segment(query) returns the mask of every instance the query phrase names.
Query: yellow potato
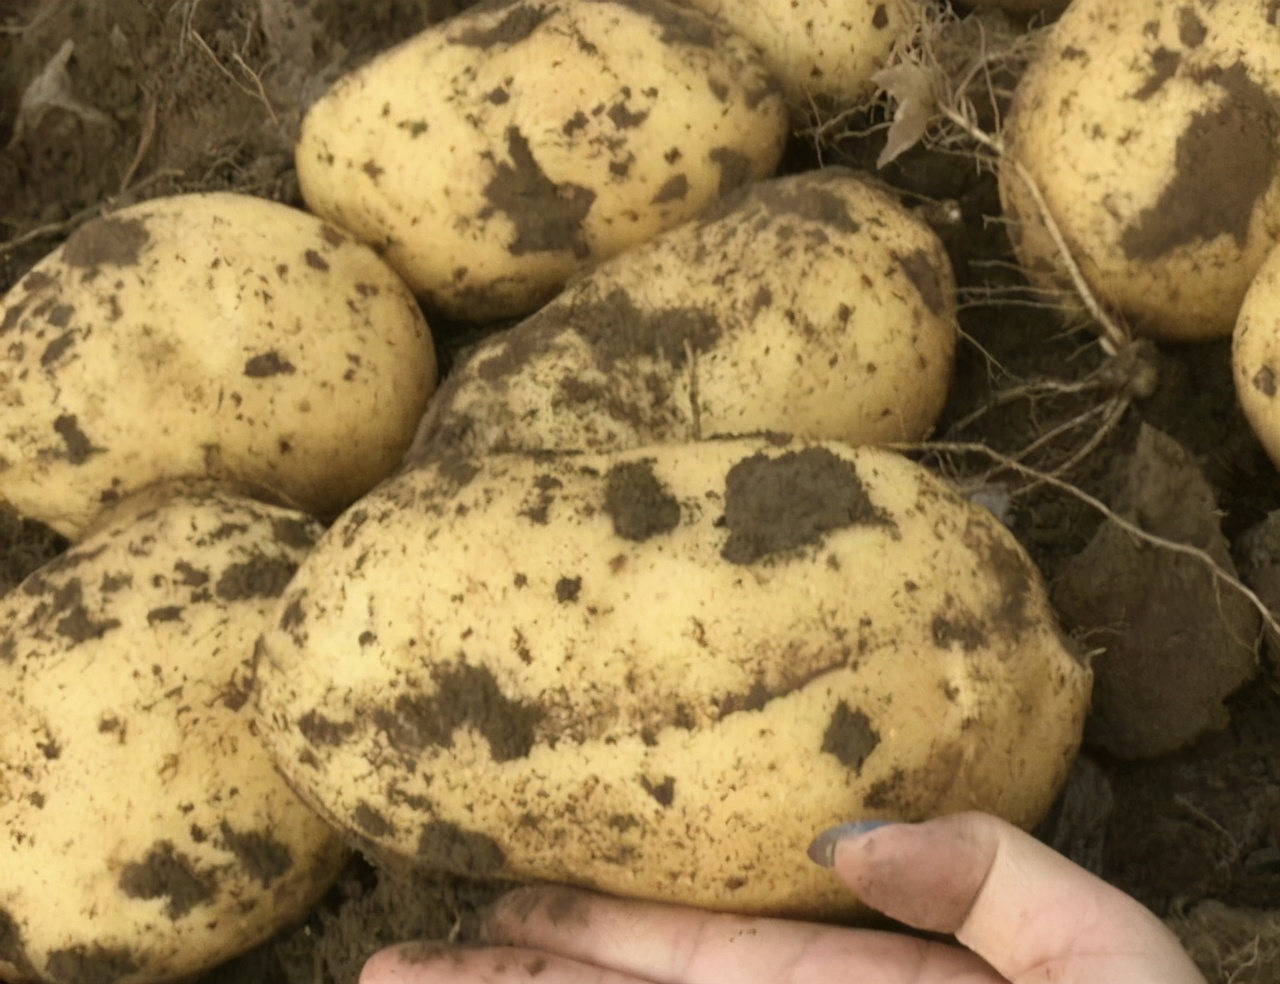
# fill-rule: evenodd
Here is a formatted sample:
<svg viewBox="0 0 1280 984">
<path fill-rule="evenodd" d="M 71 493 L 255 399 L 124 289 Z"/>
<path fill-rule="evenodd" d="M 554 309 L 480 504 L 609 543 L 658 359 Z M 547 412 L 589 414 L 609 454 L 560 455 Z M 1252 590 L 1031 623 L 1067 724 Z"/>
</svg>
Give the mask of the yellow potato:
<svg viewBox="0 0 1280 984">
<path fill-rule="evenodd" d="M 333 515 L 387 475 L 406 450 L 437 377 L 430 333 L 412 295 L 373 251 L 298 210 L 247 195 L 203 194 L 153 200 L 87 223 L 22 279 L 0 302 L 0 501 L 77 539 L 102 506 L 158 480 L 206 476 L 264 485 L 316 515 Z"/>
<path fill-rule="evenodd" d="M 1057 630 L 1039 576 L 1012 536 L 991 514 L 956 495 L 921 467 L 891 452 L 776 438 L 655 447 L 609 455 L 534 454 L 442 459 L 387 482 L 341 518 L 298 571 L 261 643 L 255 675 L 261 734 L 291 785 L 374 853 L 460 874 L 564 881 L 615 893 L 736 911 L 812 917 L 846 915 L 855 904 L 835 878 L 802 860 L 808 840 L 827 825 L 856 818 L 913 819 L 964 809 L 986 809 L 1028 827 L 1040 820 L 1063 781 L 1080 740 L 1091 675 Z"/>
<path fill-rule="evenodd" d="M 785 106 L 775 83 L 751 45 L 699 14 L 663 0 L 508 0 L 480 4 L 402 44 L 342 79 L 315 104 L 305 117 L 296 155 L 300 187 L 310 209 L 377 246 L 422 299 L 458 318 L 480 320 L 528 313 L 555 294 L 572 273 L 680 223 L 719 195 L 772 173 L 780 158 L 787 129 Z"/>
<path fill-rule="evenodd" d="M 414 465 L 436 453 L 588 449 L 600 451 L 773 430 L 863 444 L 925 438 L 946 401 L 956 338 L 954 282 L 947 253 L 930 228 L 900 205 L 894 196 L 845 169 L 835 167 L 755 184 L 690 222 L 599 266 L 517 327 L 485 338 L 452 372 L 425 415 L 406 462 Z"/>
<path fill-rule="evenodd" d="M 305 515 L 208 488 L 167 499 L 127 500 L 91 537 L 39 570 L 0 602 L 0 980 L 140 984 L 196 974 L 240 953 L 304 916 L 335 878 L 345 858 L 340 841 L 287 787 L 256 738 L 247 688 L 255 638 L 263 630 L 286 583 L 322 529 Z"/>
<path fill-rule="evenodd" d="M 1071 291 L 1070 277 L 1018 166 L 1041 188 L 1047 207 L 1099 302 L 1129 321 L 1136 332 L 1157 339 L 1190 341 L 1230 335 L 1247 286 L 1280 233 L 1280 74 L 1280 35 L 1271 21 L 1272 5 L 1262 0 L 1215 3 L 1198 0 L 1075 0 L 1055 25 L 1018 86 L 1003 132 L 1008 159 L 1000 171 L 1000 188 L 1019 260 L 1041 284 Z"/>
</svg>

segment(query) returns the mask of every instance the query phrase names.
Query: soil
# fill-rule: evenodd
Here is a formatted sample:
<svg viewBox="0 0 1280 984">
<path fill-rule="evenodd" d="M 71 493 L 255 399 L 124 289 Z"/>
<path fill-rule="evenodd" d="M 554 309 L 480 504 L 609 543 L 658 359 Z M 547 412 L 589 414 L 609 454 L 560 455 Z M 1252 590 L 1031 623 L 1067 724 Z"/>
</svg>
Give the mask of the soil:
<svg viewBox="0 0 1280 984">
<path fill-rule="evenodd" d="M 301 207 L 290 153 L 302 112 L 341 72 L 469 3 L 459 0 L 11 0 L 0 7 L 0 294 L 89 219 L 148 197 L 184 191 L 233 189 Z M 1244 534 L 1280 505 L 1280 478 L 1237 409 L 1229 367 L 1229 342 L 1139 349 L 1108 362 L 1090 333 L 1035 301 L 1010 261 L 994 178 L 967 157 L 915 149 L 879 173 L 935 223 L 949 250 L 962 292 L 962 344 L 949 404 L 936 434 L 943 440 L 1013 454 L 1061 428 L 1024 460 L 1039 470 L 1068 465 L 1062 477 L 1141 524 L 1141 510 L 1121 487 L 1137 473 L 1162 476 L 1133 457 L 1145 424 L 1181 447 L 1205 514 L 1217 517 L 1213 552 L 1239 548 Z M 1187 747 L 1153 758 L 1127 760 L 1095 743 L 1080 757 L 1066 789 L 1038 835 L 1148 905 L 1182 931 L 1213 984 L 1274 981 L 1276 964 L 1247 958 L 1248 947 L 1276 961 L 1280 881 L 1280 678 L 1270 663 L 1226 698 L 1214 731 Z M 365 956 L 394 940 L 468 939 L 476 909 L 504 886 L 380 868 L 359 857 L 305 924 L 203 978 L 203 982 L 353 983 Z M 1098 510 L 1058 485 L 1032 482 L 980 451 L 923 456 L 1002 514 L 1051 583 L 1062 578 L 1106 526 Z M 57 535 L 0 509 L 0 594 L 66 548 Z M 616 477 L 610 508 L 624 534 L 643 539 L 671 522 L 665 491 L 638 473 Z M 840 523 L 860 521 L 856 491 L 846 477 L 821 474 L 822 482 L 844 489 L 841 499 L 815 511 L 812 528 L 778 531 L 748 549 L 767 552 L 807 541 Z M 829 138 L 820 161 L 872 170 L 884 138 Z M 446 371 L 459 351 L 487 329 L 451 324 L 429 311 Z M 1070 626 L 1086 652 L 1115 621 L 1114 613 L 1081 606 Z M 1116 563 L 1141 598 L 1160 548 L 1149 547 L 1141 562 Z M 792 171 L 814 167 L 820 159 L 812 140 L 798 134 L 783 167 Z M 138 248 L 126 229 L 109 241 L 77 240 L 87 263 L 103 252 Z M 1152 659 L 1161 641 L 1126 625 L 1126 645 Z M 1066 392 L 1033 385 L 1039 380 L 1096 381 L 1096 387 Z M 1182 578 L 1202 606 L 1207 586 Z M 1205 140 L 1225 124 L 1205 119 Z M 1123 408 L 1106 429 L 1107 407 Z M 855 758 L 858 742 L 840 741 Z M 762 521 L 743 503 L 752 525 Z"/>
</svg>

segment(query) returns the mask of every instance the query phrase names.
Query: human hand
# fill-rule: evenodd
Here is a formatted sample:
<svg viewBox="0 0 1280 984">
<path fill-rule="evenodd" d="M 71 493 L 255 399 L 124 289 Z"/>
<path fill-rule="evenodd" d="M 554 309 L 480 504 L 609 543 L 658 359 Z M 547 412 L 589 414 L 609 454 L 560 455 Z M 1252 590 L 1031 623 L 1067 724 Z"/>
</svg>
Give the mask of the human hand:
<svg viewBox="0 0 1280 984">
<path fill-rule="evenodd" d="M 970 812 L 916 824 L 894 824 L 863 832 L 839 827 L 818 837 L 810 855 L 833 870 L 866 904 L 918 929 L 954 935 L 960 947 L 886 932 L 715 913 L 663 904 L 620 900 L 566 888 L 525 888 L 504 895 L 487 916 L 482 930 L 489 946 L 477 948 L 410 943 L 379 952 L 365 967 L 359 984 L 526 984 L 535 977 L 538 984 L 1053 984 L 1206 984 L 1164 923 L 1136 902 L 1004 821 Z"/>
</svg>

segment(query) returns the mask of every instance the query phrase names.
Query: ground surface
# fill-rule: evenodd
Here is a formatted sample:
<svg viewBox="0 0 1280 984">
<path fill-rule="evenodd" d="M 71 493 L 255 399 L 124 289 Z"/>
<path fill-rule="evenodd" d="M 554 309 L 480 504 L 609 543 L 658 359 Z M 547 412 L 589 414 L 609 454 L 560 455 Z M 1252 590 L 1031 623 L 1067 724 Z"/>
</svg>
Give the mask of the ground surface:
<svg viewBox="0 0 1280 984">
<path fill-rule="evenodd" d="M 0 7 L 0 293 L 97 211 L 169 192 L 231 188 L 299 205 L 289 149 L 302 110 L 339 72 L 467 3 L 454 0 L 9 0 Z M 1135 677 L 1113 684 L 1111 706 L 1143 681 L 1165 680 L 1152 699 L 1213 721 L 1219 730 L 1182 751 L 1130 763 L 1113 756 L 1118 741 L 1164 741 L 1095 717 L 1087 751 L 1059 805 L 1040 830 L 1043 837 L 1177 923 L 1214 984 L 1280 980 L 1280 925 L 1248 910 L 1280 910 L 1280 692 L 1268 667 L 1229 699 L 1227 715 L 1199 691 L 1195 673 L 1168 663 L 1232 645 L 1230 635 L 1179 643 L 1170 620 L 1198 625 L 1218 594 L 1204 570 L 1152 547 L 1093 541 L 1103 519 L 1095 509 L 1055 485 L 1035 485 L 981 455 L 933 453 L 929 462 L 982 488 L 984 500 L 1000 508 L 1052 583 L 1069 627 L 1086 648 L 1137 653 Z M 1222 560 L 1244 549 L 1241 535 L 1280 505 L 1280 481 L 1235 406 L 1226 342 L 1142 353 L 1140 363 L 1158 370 L 1158 387 L 1133 402 L 1097 445 L 1086 447 L 1104 417 L 1098 412 L 1035 449 L 1024 461 L 1051 469 L 1087 449 L 1063 476 L 1160 535 L 1188 540 Z M 1105 362 L 1091 334 L 1068 330 L 1056 313 L 1025 301 L 1008 256 L 994 180 L 966 158 L 916 151 L 882 174 L 939 221 L 962 286 L 966 337 L 940 439 L 983 444 L 1011 455 L 1124 389 L 1105 385 L 1066 396 L 1001 397 L 1018 387 L 1041 379 L 1084 380 Z M 467 933 L 467 918 L 491 887 L 391 876 L 355 862 L 323 906 L 298 930 L 207 978 L 211 981 L 352 982 L 363 956 L 392 939 Z M 55 536 L 0 510 L 0 593 L 62 548 Z M 60 104 L 20 99 L 67 41 L 73 42 Z M 827 141 L 822 160 L 870 166 L 880 145 L 873 137 Z M 436 324 L 445 361 L 476 332 Z M 1106 574 L 1108 597 L 1125 596 L 1123 626 L 1090 587 Z M 797 137 L 786 167 L 814 167 L 813 141 Z M 955 202 L 962 222 L 947 222 L 937 201 Z"/>
</svg>

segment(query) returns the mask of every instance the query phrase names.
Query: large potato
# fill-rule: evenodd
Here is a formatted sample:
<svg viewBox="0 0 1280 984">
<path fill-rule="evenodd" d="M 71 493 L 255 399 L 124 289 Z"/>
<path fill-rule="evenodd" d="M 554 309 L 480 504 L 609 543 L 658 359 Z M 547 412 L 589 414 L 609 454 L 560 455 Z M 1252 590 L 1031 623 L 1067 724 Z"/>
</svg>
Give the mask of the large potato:
<svg viewBox="0 0 1280 984">
<path fill-rule="evenodd" d="M 0 977 L 7 981 L 124 984 L 169 980 L 212 967 L 304 916 L 336 875 L 345 855 L 338 839 L 287 787 L 256 738 L 246 685 L 254 643 L 285 584 L 321 530 L 318 524 L 295 511 L 266 506 L 224 491 L 188 491 L 174 499 L 123 505 L 88 539 L 35 573 L 0 602 Z"/>
<path fill-rule="evenodd" d="M 769 68 L 781 82 L 793 111 L 807 115 L 818 103 L 847 108 L 869 99 L 876 89 L 870 78 L 886 64 L 895 45 L 909 37 L 925 12 L 923 0 L 677 0 L 684 5 L 695 7 L 719 18 L 762 50 Z"/>
<path fill-rule="evenodd" d="M 76 539 L 103 504 L 162 479 L 205 476 L 249 482 L 275 490 L 314 514 L 333 515 L 385 476 L 405 452 L 436 380 L 435 356 L 428 328 L 411 294 L 374 252 L 303 212 L 247 195 L 205 194 L 153 200 L 89 222 L 30 272 L 0 302 L 0 501 Z"/>
<path fill-rule="evenodd" d="M 425 415 L 407 461 L 415 464 L 442 448 L 469 453 L 547 449 L 608 450 L 775 430 L 860 443 L 919 440 L 927 435 L 946 401 L 956 338 L 954 282 L 945 249 L 931 230 L 887 193 L 839 167 L 754 184 L 707 213 L 594 269 L 524 323 L 483 340 L 451 374 Z"/>
<path fill-rule="evenodd" d="M 479 320 L 528 313 L 553 295 L 571 274 L 596 259 L 610 256 L 688 218 L 719 194 L 772 173 L 781 155 L 787 125 L 783 99 L 752 46 L 700 14 L 661 0 L 487 0 L 392 50 L 338 82 L 305 117 L 296 155 L 300 187 L 311 210 L 381 248 L 385 256 L 424 300 L 458 318 Z"/>
<path fill-rule="evenodd" d="M 1233 338 L 1232 362 L 1236 392 L 1245 415 L 1271 459 L 1280 468 L 1280 364 L 1280 247 L 1271 252 L 1259 270 L 1242 303 Z"/>
<path fill-rule="evenodd" d="M 1075 0 L 1056 24 L 1019 85 L 1003 132 L 1009 160 L 1021 165 L 1039 187 L 1051 213 L 1097 299 L 1131 322 L 1135 332 L 1159 339 L 1196 340 L 1229 335 L 1252 277 L 1280 233 L 1280 118 L 1280 34 L 1274 26 L 1274 5 L 1264 0 L 1147 0 L 1143 2 Z M 1070 290 L 1070 281 L 1035 202 L 1016 168 L 1007 163 L 1000 172 L 1000 189 L 1020 260 L 1041 283 Z"/>
<path fill-rule="evenodd" d="M 255 682 L 263 737 L 294 788 L 378 853 L 461 874 L 550 879 L 636 896 L 738 911 L 813 916 L 846 914 L 853 905 L 845 888 L 802 858 L 818 829 L 851 818 L 913 819 L 969 808 L 991 810 L 1027 827 L 1042 817 L 1066 774 L 1081 734 L 1091 676 L 1057 631 L 1038 575 L 1005 527 L 911 462 L 888 451 L 779 440 L 715 441 L 603 455 L 514 455 L 442 460 L 387 482 L 338 521 L 297 573 L 260 648 Z"/>
</svg>

